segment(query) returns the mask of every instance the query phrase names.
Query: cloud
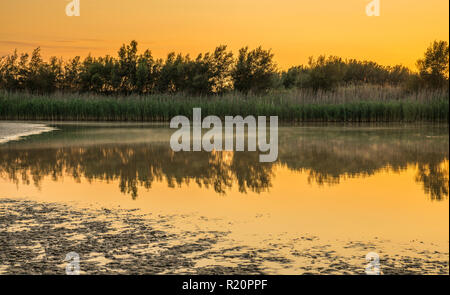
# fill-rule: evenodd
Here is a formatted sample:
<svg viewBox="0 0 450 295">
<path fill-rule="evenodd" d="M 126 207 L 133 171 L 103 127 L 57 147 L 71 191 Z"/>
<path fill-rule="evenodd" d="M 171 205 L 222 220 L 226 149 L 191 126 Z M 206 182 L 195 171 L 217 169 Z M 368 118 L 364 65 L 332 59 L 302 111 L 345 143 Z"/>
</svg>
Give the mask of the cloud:
<svg viewBox="0 0 450 295">
<path fill-rule="evenodd" d="M 39 42 L 35 41 L 30 42 L 28 41 L 5 40 L 0 40 L 0 44 L 3 48 L 8 47 L 12 50 L 18 47 L 21 48 L 35 48 L 40 47 L 44 49 L 60 49 L 81 50 L 85 50 L 92 49 L 100 47 L 91 45 L 90 46 L 86 46 L 74 45 L 81 42 L 85 43 L 88 42 L 101 42 L 100 40 L 94 39 L 79 39 L 77 40 L 61 40 L 43 41 Z"/>
</svg>

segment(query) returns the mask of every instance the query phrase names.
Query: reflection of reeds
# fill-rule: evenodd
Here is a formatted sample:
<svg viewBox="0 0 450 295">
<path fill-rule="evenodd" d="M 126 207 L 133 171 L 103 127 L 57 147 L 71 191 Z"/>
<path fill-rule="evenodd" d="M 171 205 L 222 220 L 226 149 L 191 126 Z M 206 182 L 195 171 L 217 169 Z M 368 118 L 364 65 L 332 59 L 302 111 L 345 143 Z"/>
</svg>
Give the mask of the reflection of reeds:
<svg viewBox="0 0 450 295">
<path fill-rule="evenodd" d="M 69 94 L 65 95 L 57 94 L 50 96 L 37 96 L 26 94 L 18 94 L 0 93 L 0 119 L 39 120 L 67 120 L 82 121 L 86 120 L 119 121 L 167 121 L 177 115 L 192 116 L 192 108 L 197 107 L 202 107 L 202 116 L 213 115 L 221 116 L 230 115 L 278 116 L 280 121 L 293 122 L 408 122 L 421 121 L 448 122 L 449 98 L 447 91 L 423 91 L 415 93 L 406 93 L 395 87 L 361 86 L 340 87 L 336 91 L 320 92 L 314 92 L 307 90 L 299 90 L 284 92 L 280 91 L 261 96 L 245 96 L 235 93 L 222 96 L 204 97 L 196 97 L 180 95 L 158 95 L 119 97 Z"/>
</svg>

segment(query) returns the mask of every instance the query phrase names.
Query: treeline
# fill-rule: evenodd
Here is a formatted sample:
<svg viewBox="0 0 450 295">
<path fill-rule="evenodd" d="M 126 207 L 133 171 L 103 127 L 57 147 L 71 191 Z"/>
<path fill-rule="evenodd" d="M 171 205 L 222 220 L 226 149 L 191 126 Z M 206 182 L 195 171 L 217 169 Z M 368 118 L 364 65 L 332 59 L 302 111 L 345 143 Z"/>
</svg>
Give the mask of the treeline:
<svg viewBox="0 0 450 295">
<path fill-rule="evenodd" d="M 46 94 L 54 92 L 113 94 L 123 95 L 136 94 L 162 94 L 182 93 L 190 95 L 202 95 L 221 94 L 232 91 L 257 94 L 265 93 L 275 89 L 291 89 L 296 88 L 329 91 L 341 86 L 366 84 L 399 86 L 409 91 L 417 91 L 425 88 L 429 89 L 448 88 L 449 54 L 448 42 L 436 41 L 430 45 L 423 58 L 417 61 L 418 73 L 414 72 L 403 66 L 383 66 L 371 61 L 345 60 L 336 56 L 311 58 L 308 64 L 292 67 L 286 71 L 279 71 L 274 61 L 273 53 L 260 47 L 251 50 L 247 47 L 240 49 L 236 58 L 225 46 L 219 46 L 211 53 L 199 54 L 195 59 L 187 55 L 171 53 L 164 59 L 155 59 L 149 49 L 139 55 L 137 42 L 133 41 L 128 45 L 123 45 L 118 52 L 118 56 L 93 57 L 89 56 L 82 60 L 79 56 L 67 61 L 53 57 L 46 61 L 42 60 L 40 48 L 35 49 L 31 55 L 24 53 L 19 55 L 16 50 L 12 55 L 0 57 L 0 89 L 11 92 L 24 91 L 36 94 Z"/>
</svg>

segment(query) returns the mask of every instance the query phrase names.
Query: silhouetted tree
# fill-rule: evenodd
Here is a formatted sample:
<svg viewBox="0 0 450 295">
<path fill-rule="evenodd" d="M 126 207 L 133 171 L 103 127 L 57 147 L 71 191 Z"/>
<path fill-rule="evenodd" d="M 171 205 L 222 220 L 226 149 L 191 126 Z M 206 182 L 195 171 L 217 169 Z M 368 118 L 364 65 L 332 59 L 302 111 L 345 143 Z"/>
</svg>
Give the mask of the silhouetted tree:
<svg viewBox="0 0 450 295">
<path fill-rule="evenodd" d="M 315 90 L 321 89 L 326 90 L 330 90 L 338 86 L 339 82 L 343 80 L 346 71 L 345 62 L 341 58 L 337 57 L 331 56 L 327 58 L 324 56 L 320 56 L 315 60 L 311 57 L 309 61 L 310 72 L 310 76 L 309 83 L 310 87 Z"/>
<path fill-rule="evenodd" d="M 417 61 L 417 67 L 418 67 L 420 76 L 424 81 L 428 87 L 435 88 L 439 88 L 448 85 L 449 65 L 449 47 L 448 42 L 444 41 L 434 41 L 427 49 L 424 55 L 424 58 Z"/>
<path fill-rule="evenodd" d="M 265 50 L 260 47 L 250 51 L 247 46 L 239 50 L 239 54 L 236 65 L 232 71 L 232 76 L 235 89 L 245 94 L 250 92 L 259 93 L 268 91 L 273 85 L 273 76 L 276 71 L 276 66 L 273 61 L 273 56 L 271 50 Z"/>
<path fill-rule="evenodd" d="M 293 67 L 289 68 L 287 72 L 283 72 L 281 77 L 283 86 L 287 89 L 296 88 L 303 88 L 307 86 L 309 82 L 310 77 L 309 70 L 303 66 L 295 66 L 297 67 Z"/>
<path fill-rule="evenodd" d="M 262 94 L 274 89 L 310 88 L 316 90 L 328 91 L 340 86 L 365 84 L 386 85 L 399 85 L 410 91 L 416 91 L 424 87 L 435 88 L 448 86 L 448 70 L 449 52 L 448 43 L 444 41 L 435 41 L 427 50 L 424 58 L 418 61 L 419 73 L 414 73 L 404 66 L 383 66 L 371 61 L 345 60 L 335 56 L 310 58 L 308 65 L 295 66 L 281 72 L 277 70 L 271 50 L 265 50 L 260 47 L 250 51 L 248 47 L 241 48 L 236 61 L 224 45 L 216 47 L 214 51 L 200 54 L 194 60 L 188 55 L 169 53 L 166 59 L 154 59 L 150 50 L 145 50 L 142 54 L 138 54 L 138 43 L 133 40 L 128 45 L 124 44 L 120 47 L 117 57 L 107 56 L 95 58 L 89 55 L 83 60 L 78 56 L 65 62 L 53 56 L 46 62 L 41 58 L 40 48 L 36 48 L 31 55 L 25 54 L 19 55 L 16 50 L 11 55 L 0 57 L 0 89 L 8 91 L 28 91 L 34 93 L 50 93 L 55 91 L 74 92 L 91 92 L 103 94 L 118 94 L 185 93 L 191 95 L 203 95 L 220 94 L 233 90 L 246 94 L 250 93 Z"/>
<path fill-rule="evenodd" d="M 217 93 L 221 93 L 232 88 L 231 69 L 234 62 L 233 53 L 227 51 L 227 46 L 221 45 L 216 48 L 210 59 L 209 65 L 211 70 L 212 92 Z"/>
<path fill-rule="evenodd" d="M 81 63 L 80 61 L 81 59 L 78 55 L 74 58 L 69 60 L 64 66 L 64 75 L 63 82 L 61 86 L 62 91 L 63 90 L 70 91 L 75 91 L 79 90 L 80 82 Z"/>
</svg>

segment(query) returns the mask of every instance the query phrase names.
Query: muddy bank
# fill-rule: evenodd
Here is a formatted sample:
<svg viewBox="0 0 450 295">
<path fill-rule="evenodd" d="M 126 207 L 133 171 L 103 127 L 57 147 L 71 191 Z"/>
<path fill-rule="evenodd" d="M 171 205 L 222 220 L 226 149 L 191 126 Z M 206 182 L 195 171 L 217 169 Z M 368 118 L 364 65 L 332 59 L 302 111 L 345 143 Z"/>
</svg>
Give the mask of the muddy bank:
<svg viewBox="0 0 450 295">
<path fill-rule="evenodd" d="M 56 130 L 55 128 L 49 127 L 43 124 L 19 123 L 21 122 L 0 122 L 0 144 L 10 141 L 18 140 L 25 136 L 35 135 Z"/>
<path fill-rule="evenodd" d="M 142 214 L 132 209 L 83 209 L 67 204 L 38 202 L 24 199 L 0 199 L 0 274 L 65 274 L 66 263 L 64 260 L 68 252 L 77 252 L 80 256 L 80 266 L 81 274 L 270 274 L 279 273 L 302 274 L 365 274 L 365 254 L 375 248 L 380 254 L 381 271 L 385 274 L 449 274 L 448 253 L 419 249 L 414 242 L 406 246 L 396 245 L 395 255 L 388 252 L 394 247 L 387 241 L 338 241 L 330 243 L 313 236 L 304 236 L 294 239 L 289 243 L 277 244 L 275 239 L 255 248 L 230 240 L 230 232 L 205 230 L 184 230 L 174 229 L 173 219 L 186 217 Z"/>
</svg>

